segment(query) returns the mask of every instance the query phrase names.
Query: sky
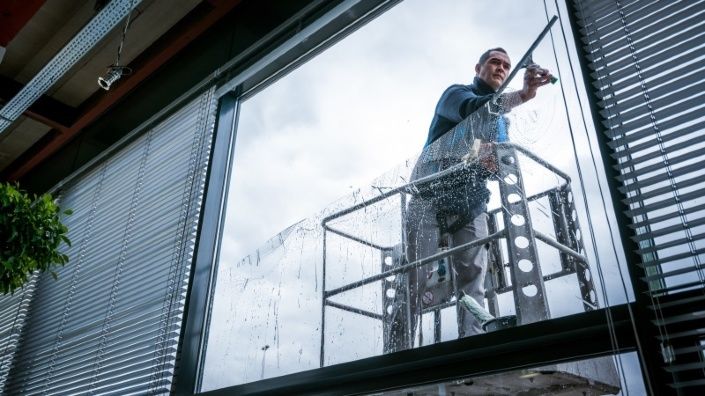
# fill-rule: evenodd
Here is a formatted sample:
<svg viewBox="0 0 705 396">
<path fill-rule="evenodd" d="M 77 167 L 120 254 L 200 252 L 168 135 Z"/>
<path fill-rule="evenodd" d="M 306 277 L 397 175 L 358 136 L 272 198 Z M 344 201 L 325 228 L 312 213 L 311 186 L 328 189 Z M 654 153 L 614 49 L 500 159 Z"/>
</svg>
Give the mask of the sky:
<svg viewBox="0 0 705 396">
<path fill-rule="evenodd" d="M 235 147 L 204 373 L 204 391 L 318 367 L 321 328 L 322 252 L 321 217 L 377 194 L 382 187 L 403 185 L 424 143 L 439 94 L 452 83 L 471 83 L 477 58 L 487 48 L 502 46 L 514 61 L 519 59 L 547 22 L 543 1 L 484 0 L 406 0 L 242 104 Z M 553 28 L 558 65 L 548 36 L 534 53 L 534 61 L 558 74 L 566 90 L 568 110 L 574 129 L 571 139 L 559 84 L 543 87 L 536 99 L 511 112 L 511 139 L 534 152 L 571 176 L 576 205 L 595 281 L 601 284 L 595 264 L 600 263 L 610 305 L 627 301 L 619 268 L 615 263 L 623 258 L 611 239 L 608 224 L 613 221 L 603 209 L 600 186 L 604 179 L 599 158 L 595 169 L 590 150 L 591 120 L 587 119 L 587 132 L 582 123 L 575 89 L 567 60 L 567 53 L 558 24 Z M 326 365 L 381 354 L 381 324 L 374 320 L 326 308 Z M 379 253 L 371 249 L 354 246 L 337 237 L 328 237 L 326 290 L 380 271 Z M 399 235 L 398 202 L 392 199 L 336 223 L 335 227 L 392 245 Z M 582 308 L 574 278 L 566 277 L 547 285 L 552 317 L 579 312 Z M 340 296 L 339 302 L 380 312 L 382 296 L 378 283 Z M 522 164 L 528 194 L 558 185 L 556 177 L 527 161 Z M 537 227 L 550 227 L 550 220 L 540 206 L 531 213 Z M 556 266 L 551 252 L 542 247 L 544 273 Z M 513 313 L 511 296 L 500 300 L 502 314 Z M 456 338 L 458 330 L 444 325 L 443 340 Z M 588 225 L 588 211 L 599 244 L 593 245 Z M 495 184 L 490 208 L 498 206 L 498 190 Z M 581 189 L 578 165 L 587 188 Z M 518 89 L 522 74 L 510 87 Z M 605 306 L 605 295 L 598 293 L 600 304 Z M 556 13 L 553 4 L 549 4 L 549 14 Z M 633 358 L 625 367 L 634 370 Z"/>
</svg>

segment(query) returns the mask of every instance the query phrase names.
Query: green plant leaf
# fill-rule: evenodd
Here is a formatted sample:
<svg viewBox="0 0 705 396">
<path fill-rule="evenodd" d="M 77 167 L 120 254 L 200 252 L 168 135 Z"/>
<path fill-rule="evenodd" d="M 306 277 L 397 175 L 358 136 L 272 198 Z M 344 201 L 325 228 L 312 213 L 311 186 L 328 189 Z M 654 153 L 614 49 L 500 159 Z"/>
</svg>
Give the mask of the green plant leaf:
<svg viewBox="0 0 705 396">
<path fill-rule="evenodd" d="M 61 221 L 60 217 L 61 213 L 69 215 L 73 212 L 69 209 L 61 210 L 51 195 L 32 196 L 20 190 L 16 184 L 0 183 L 0 235 L 9 236 L 0 247 L 0 293 L 12 293 L 26 282 L 34 271 L 49 271 L 54 279 L 59 276 L 51 269 L 58 265 L 64 265 L 69 262 L 69 257 L 60 250 L 64 243 L 70 247 L 71 243 L 67 235 L 69 230 Z"/>
</svg>

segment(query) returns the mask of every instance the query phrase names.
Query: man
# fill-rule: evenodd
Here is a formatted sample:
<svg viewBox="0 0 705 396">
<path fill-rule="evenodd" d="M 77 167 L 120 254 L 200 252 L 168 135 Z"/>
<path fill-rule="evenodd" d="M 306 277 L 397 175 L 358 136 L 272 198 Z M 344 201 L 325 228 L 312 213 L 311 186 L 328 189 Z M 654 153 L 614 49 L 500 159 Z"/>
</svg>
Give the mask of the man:
<svg viewBox="0 0 705 396">
<path fill-rule="evenodd" d="M 510 59 L 503 48 L 493 48 L 483 53 L 475 67 L 476 77 L 471 85 L 452 85 L 442 95 L 437 105 L 424 149 L 412 173 L 412 181 L 431 175 L 466 160 L 474 163 L 455 177 L 441 179 L 430 186 L 421 186 L 419 192 L 410 200 L 407 215 L 407 261 L 412 262 L 437 253 L 450 244 L 457 246 L 488 235 L 486 206 L 490 193 L 485 183 L 497 170 L 493 142 L 506 140 L 507 122 L 501 114 L 535 97 L 538 89 L 550 82 L 552 76 L 547 70 L 534 65 L 527 67 L 522 90 L 500 95 L 495 105 L 489 101 L 508 76 L 511 68 Z M 451 300 L 454 291 L 443 263 L 421 267 L 409 273 L 411 321 L 405 322 L 402 306 L 397 307 L 390 329 L 390 351 L 400 350 L 411 344 L 408 337 L 413 334 L 421 309 Z M 487 266 L 487 246 L 480 246 L 456 253 L 452 257 L 458 288 L 476 300 L 480 305 L 484 305 L 484 285 Z M 460 338 L 482 332 L 480 325 L 465 309 L 461 309 L 458 324 Z M 446 133 L 471 115 L 469 124 L 450 133 Z M 480 142 L 478 155 L 468 154 L 478 147 L 476 139 Z M 404 322 L 411 323 L 411 332 Z M 439 242 L 440 235 L 447 236 Z"/>
</svg>

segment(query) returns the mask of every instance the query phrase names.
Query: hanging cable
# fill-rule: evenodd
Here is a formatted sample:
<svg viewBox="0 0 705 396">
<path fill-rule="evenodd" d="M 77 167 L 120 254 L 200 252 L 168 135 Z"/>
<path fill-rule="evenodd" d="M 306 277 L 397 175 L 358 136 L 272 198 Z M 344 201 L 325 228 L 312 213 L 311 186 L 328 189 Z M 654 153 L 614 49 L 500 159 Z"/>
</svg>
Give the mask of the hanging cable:
<svg viewBox="0 0 705 396">
<path fill-rule="evenodd" d="M 124 75 L 129 75 L 133 72 L 131 68 L 124 66 L 120 66 L 120 61 L 128 29 L 130 25 L 131 17 L 134 6 L 134 0 L 130 1 L 130 10 L 127 15 L 126 22 L 123 28 L 120 43 L 118 47 L 115 64 L 109 66 L 106 73 L 102 76 L 98 77 L 98 85 L 106 91 L 110 89 L 111 85 L 121 78 Z"/>
</svg>

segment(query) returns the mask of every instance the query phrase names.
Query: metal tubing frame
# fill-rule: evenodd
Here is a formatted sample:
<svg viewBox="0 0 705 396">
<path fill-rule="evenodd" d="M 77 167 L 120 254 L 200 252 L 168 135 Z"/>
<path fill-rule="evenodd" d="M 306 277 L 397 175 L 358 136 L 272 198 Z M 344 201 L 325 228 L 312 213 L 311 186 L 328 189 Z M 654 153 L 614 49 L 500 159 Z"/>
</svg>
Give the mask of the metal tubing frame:
<svg viewBox="0 0 705 396">
<path fill-rule="evenodd" d="M 431 263 L 442 258 L 448 257 L 450 261 L 451 276 L 453 277 L 452 254 L 475 246 L 494 241 L 502 237 L 507 238 L 507 230 L 511 223 L 504 206 L 487 213 L 493 216 L 504 209 L 505 221 L 505 229 L 493 233 L 488 237 L 459 246 L 414 262 L 400 265 L 390 270 L 384 271 L 384 253 L 394 251 L 394 247 L 382 246 L 345 232 L 336 229 L 328 225 L 329 222 L 368 207 L 393 196 L 400 194 L 402 230 L 402 246 L 401 255 L 404 256 L 406 243 L 406 194 L 413 194 L 433 181 L 460 171 L 469 165 L 461 163 L 442 171 L 392 189 L 373 198 L 327 216 L 321 222 L 324 234 L 323 251 L 323 273 L 321 343 L 321 368 L 324 364 L 325 320 L 325 307 L 330 306 L 366 316 L 383 320 L 385 316 L 359 309 L 328 301 L 330 297 L 398 274 L 405 274 L 414 269 Z M 328 231 L 347 239 L 378 250 L 383 254 L 382 273 L 328 291 L 325 287 L 326 259 L 326 243 Z M 563 179 L 565 183 L 555 189 L 544 191 L 523 199 L 527 203 L 560 192 L 570 191 L 570 176 L 525 148 L 510 142 L 496 144 L 498 149 L 513 152 L 516 169 L 511 171 L 520 174 L 515 152 L 519 152 Z M 532 240 L 538 239 L 555 248 L 563 255 L 569 256 L 587 267 L 587 258 L 570 248 L 531 228 Z M 413 331 L 411 323 L 409 279 L 406 275 L 402 281 L 407 283 L 403 291 L 406 295 L 405 305 L 407 326 L 407 339 L 410 349 L 413 345 Z M 438 311 L 454 305 L 460 308 L 456 301 L 450 301 L 440 305 L 418 310 L 420 328 L 423 314 Z M 563 270 L 547 275 L 538 275 L 543 282 L 575 273 L 576 268 L 564 268 Z M 494 295 L 513 291 L 517 292 L 515 282 L 511 285 L 502 285 L 493 289 Z M 585 302 L 586 311 L 595 307 Z M 388 285 L 382 283 L 383 296 Z M 438 340 L 436 332 L 434 328 L 434 341 Z M 457 284 L 453 289 L 457 294 Z"/>
<path fill-rule="evenodd" d="M 549 236 L 542 233 L 534 229 L 533 231 L 535 238 L 542 241 L 558 250 L 562 253 L 566 254 L 582 262 L 587 263 L 587 258 L 579 253 L 560 243 L 554 239 Z"/>
<path fill-rule="evenodd" d="M 444 170 L 408 183 L 392 189 L 373 198 L 334 213 L 322 219 L 321 223 L 323 227 L 326 227 L 328 222 L 367 207 L 373 204 L 400 193 L 407 193 L 414 194 L 422 187 L 436 180 L 455 173 L 469 166 L 469 164 L 459 163 Z M 570 183 L 571 179 L 569 175 L 557 168 L 526 148 L 510 142 L 495 144 L 499 148 L 513 148 L 562 178 L 566 183 Z M 549 192 L 543 192 L 525 199 L 530 200 L 534 200 L 546 195 Z"/>
<path fill-rule="evenodd" d="M 387 277 L 411 270 L 449 256 L 455 252 L 468 249 L 473 247 L 482 245 L 492 240 L 504 235 L 504 229 L 492 235 L 463 244 L 453 248 L 401 266 L 346 285 L 329 291 L 323 291 L 325 299 L 346 291 L 381 280 Z"/>
<path fill-rule="evenodd" d="M 381 246 L 365 240 L 344 232 L 333 228 L 326 225 L 322 227 L 326 230 L 338 235 L 354 241 L 364 245 L 370 247 L 377 249 L 381 251 L 385 251 L 392 250 L 392 247 L 387 247 Z"/>
<path fill-rule="evenodd" d="M 349 306 L 344 304 L 338 303 L 333 302 L 325 299 L 324 304 L 327 306 L 333 307 L 350 312 L 358 314 L 369 317 L 374 319 L 383 320 L 383 315 L 375 313 L 365 310 Z"/>
</svg>

